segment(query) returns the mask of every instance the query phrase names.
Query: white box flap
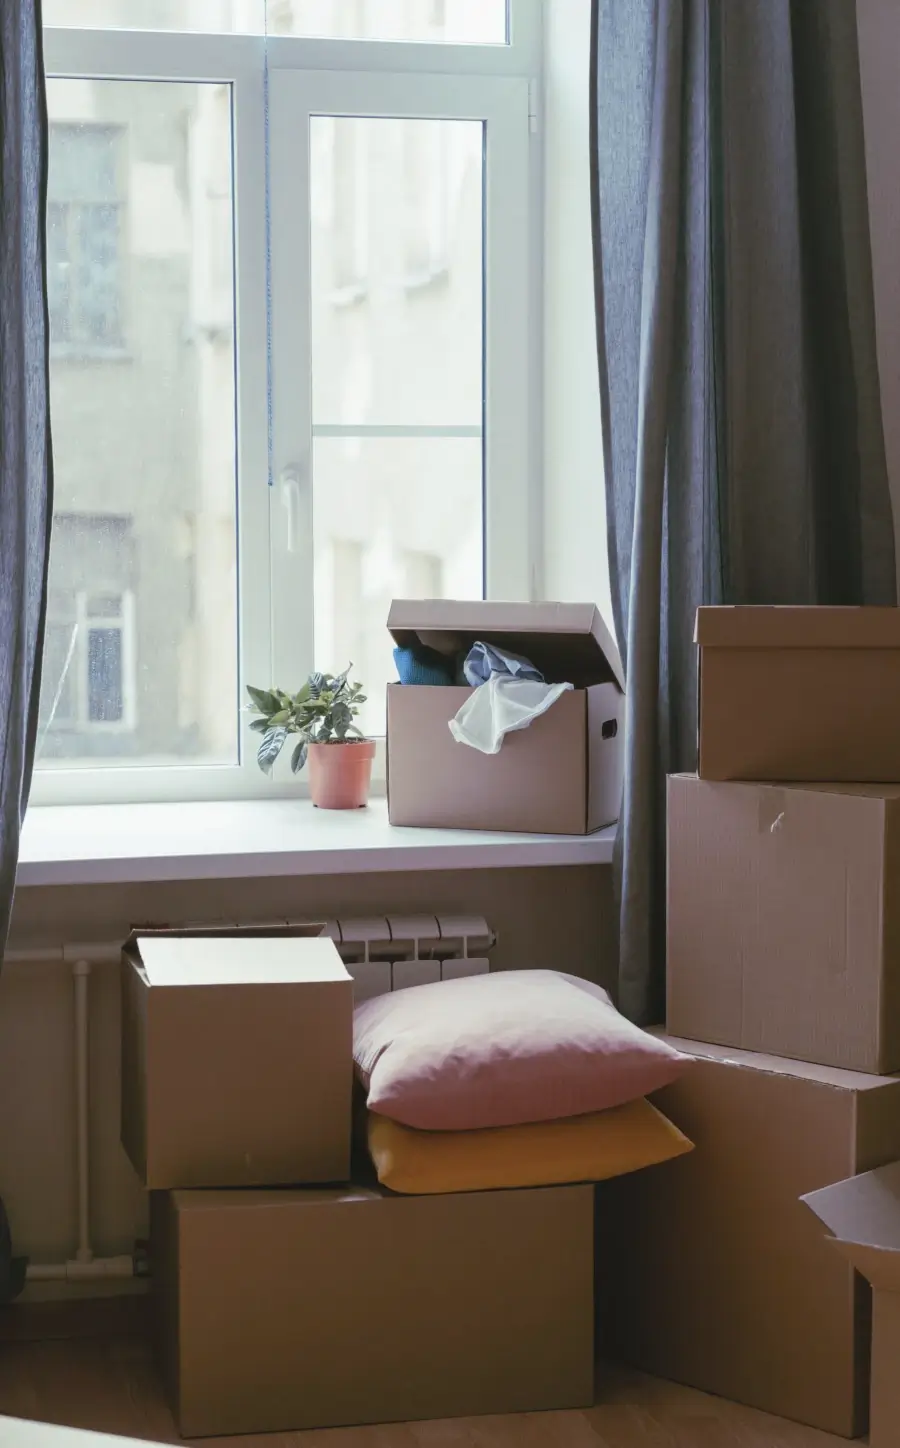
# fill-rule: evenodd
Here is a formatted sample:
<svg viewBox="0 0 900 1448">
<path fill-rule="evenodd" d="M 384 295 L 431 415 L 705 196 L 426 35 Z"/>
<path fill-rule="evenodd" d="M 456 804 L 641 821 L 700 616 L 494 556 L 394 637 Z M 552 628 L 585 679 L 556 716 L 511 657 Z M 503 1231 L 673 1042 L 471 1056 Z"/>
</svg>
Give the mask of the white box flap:
<svg viewBox="0 0 900 1448">
<path fill-rule="evenodd" d="M 215 985 L 307 984 L 351 980 L 333 942 L 325 937 L 294 937 L 137 935 L 136 943 L 147 980 L 152 987 Z"/>
<path fill-rule="evenodd" d="M 833 1235 L 834 1245 L 876 1287 L 900 1291 L 900 1161 L 881 1168 L 853 1177 L 806 1195 L 801 1198 Z"/>
</svg>

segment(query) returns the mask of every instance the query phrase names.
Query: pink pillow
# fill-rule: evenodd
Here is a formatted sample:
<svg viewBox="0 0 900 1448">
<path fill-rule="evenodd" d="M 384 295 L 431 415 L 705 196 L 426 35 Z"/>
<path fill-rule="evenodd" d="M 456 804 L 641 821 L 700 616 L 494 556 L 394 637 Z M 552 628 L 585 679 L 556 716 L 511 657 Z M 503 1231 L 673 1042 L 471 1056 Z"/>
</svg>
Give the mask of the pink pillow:
<svg viewBox="0 0 900 1448">
<path fill-rule="evenodd" d="M 365 1001 L 354 1012 L 354 1058 L 359 1079 L 367 1090 L 369 1109 L 413 1128 L 452 1131 L 517 1125 L 595 1112 L 637 1099 L 673 1081 L 690 1060 L 628 1022 L 613 1006 L 606 992 L 596 985 L 550 970 L 520 970 L 456 979 L 402 990 Z"/>
</svg>

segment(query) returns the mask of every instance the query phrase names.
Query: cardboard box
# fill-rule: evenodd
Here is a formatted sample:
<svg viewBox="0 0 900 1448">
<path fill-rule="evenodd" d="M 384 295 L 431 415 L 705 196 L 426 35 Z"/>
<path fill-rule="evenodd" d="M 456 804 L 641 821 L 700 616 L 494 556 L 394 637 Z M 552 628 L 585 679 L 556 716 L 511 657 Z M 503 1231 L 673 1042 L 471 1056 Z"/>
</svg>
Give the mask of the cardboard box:
<svg viewBox="0 0 900 1448">
<path fill-rule="evenodd" d="M 149 1188 L 263 1185 L 289 1183 L 346 1181 L 349 1175 L 352 1072 L 352 982 L 332 941 L 320 936 L 320 925 L 280 931 L 139 932 L 125 946 L 122 971 L 122 1143 L 143 1184 Z"/>
<path fill-rule="evenodd" d="M 665 1037 L 697 1059 L 683 1077 L 652 1100 L 695 1143 L 695 1151 L 675 1161 L 608 1184 L 614 1230 L 609 1245 L 613 1295 L 608 1324 L 618 1355 L 641 1370 L 834 1433 L 851 1437 L 865 1430 L 868 1401 L 869 1289 L 848 1262 L 829 1249 L 800 1197 L 836 1180 L 882 1165 L 900 1156 L 900 1080 L 836 1070 Z"/>
<path fill-rule="evenodd" d="M 160 1359 L 183 1437 L 296 1430 L 319 1427 L 583 1406 L 593 1401 L 593 1188 L 576 1187 L 396 1198 L 376 1189 L 155 1194 L 152 1203 L 153 1278 Z"/>
<path fill-rule="evenodd" d="M 702 778 L 714 780 L 846 781 L 877 782 L 900 781 L 900 608 L 764 607 L 702 607 L 697 612 L 695 640 L 699 645 L 699 773 Z"/>
<path fill-rule="evenodd" d="M 624 677 L 616 646 L 595 605 L 475 603 L 428 601 L 394 601 L 387 624 L 397 644 L 410 647 L 419 642 L 444 651 L 464 652 L 478 639 L 529 658 L 550 682 L 570 682 L 576 686 L 526 729 L 507 735 L 498 754 L 489 756 L 454 740 L 447 725 L 473 691 L 466 687 L 388 685 L 388 810 L 392 824 L 542 833 L 585 834 L 615 822 L 621 803 L 624 735 Z"/>
<path fill-rule="evenodd" d="M 900 824 L 900 786 L 840 785 L 787 787 L 755 784 L 715 784 L 686 775 L 670 778 L 668 798 L 668 1028 L 674 1034 L 856 1070 L 879 1072 L 900 1071 Z"/>
<path fill-rule="evenodd" d="M 872 1345 L 869 1438 L 870 1448 L 900 1448 L 900 1224 L 900 1161 L 810 1194 L 802 1198 L 833 1235 L 829 1242 L 866 1278 L 873 1288 Z"/>
</svg>

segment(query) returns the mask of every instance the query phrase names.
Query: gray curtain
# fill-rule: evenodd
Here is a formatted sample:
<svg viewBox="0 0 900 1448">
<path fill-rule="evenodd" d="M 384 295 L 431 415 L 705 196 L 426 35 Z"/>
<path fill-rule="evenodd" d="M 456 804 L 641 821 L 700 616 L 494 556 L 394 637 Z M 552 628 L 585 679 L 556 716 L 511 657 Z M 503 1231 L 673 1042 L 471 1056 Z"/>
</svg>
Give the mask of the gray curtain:
<svg viewBox="0 0 900 1448">
<path fill-rule="evenodd" d="M 645 1023 L 664 1019 L 665 774 L 696 767 L 695 609 L 701 603 L 894 604 L 896 600 L 892 518 L 881 421 L 855 4 L 843 0 L 593 0 L 591 64 L 591 162 L 597 323 L 612 598 L 630 688 L 625 793 L 614 859 L 620 906 L 619 1004 L 631 1018 Z"/>
<path fill-rule="evenodd" d="M 49 416 L 48 341 L 45 278 L 45 214 L 47 162 L 47 127 L 41 39 L 41 0 L 0 0 L 0 957 L 6 942 L 16 872 L 20 827 L 27 801 L 35 747 L 52 500 L 52 470 Z"/>
</svg>

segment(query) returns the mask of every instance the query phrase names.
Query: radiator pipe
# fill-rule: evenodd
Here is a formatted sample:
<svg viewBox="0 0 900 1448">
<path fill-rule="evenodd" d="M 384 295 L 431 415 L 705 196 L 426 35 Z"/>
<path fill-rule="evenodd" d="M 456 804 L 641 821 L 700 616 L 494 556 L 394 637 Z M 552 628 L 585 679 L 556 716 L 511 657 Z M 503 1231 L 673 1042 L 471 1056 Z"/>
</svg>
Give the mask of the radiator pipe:
<svg viewBox="0 0 900 1448">
<path fill-rule="evenodd" d="M 91 1243 L 90 1218 L 90 994 L 91 961 L 80 952 L 71 952 L 74 993 L 75 1065 L 76 1071 L 76 1165 L 78 1236 L 75 1258 L 61 1264 L 29 1264 L 26 1273 L 26 1282 L 87 1282 L 108 1279 L 126 1279 L 136 1276 L 135 1259 L 129 1255 L 95 1259 Z M 63 958 L 71 958 L 69 950 L 64 947 Z M 111 954 L 110 947 L 105 947 L 104 955 Z"/>
<path fill-rule="evenodd" d="M 89 1084 L 90 1058 L 89 983 L 92 964 L 86 959 L 78 959 L 72 965 L 75 996 L 76 1098 L 77 1122 L 76 1171 L 78 1207 L 78 1242 L 75 1259 L 78 1264 L 87 1265 L 93 1260 L 90 1226 L 90 1152 L 89 1129 Z"/>
</svg>

